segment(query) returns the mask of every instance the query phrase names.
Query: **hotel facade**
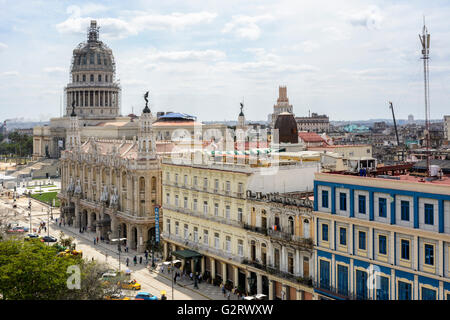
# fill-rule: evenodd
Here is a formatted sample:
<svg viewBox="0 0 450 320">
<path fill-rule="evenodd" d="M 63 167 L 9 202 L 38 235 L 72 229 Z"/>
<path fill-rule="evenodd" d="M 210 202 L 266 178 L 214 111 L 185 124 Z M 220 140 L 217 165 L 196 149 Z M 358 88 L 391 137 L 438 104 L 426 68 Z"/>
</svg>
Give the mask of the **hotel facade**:
<svg viewBox="0 0 450 320">
<path fill-rule="evenodd" d="M 384 176 L 368 177 L 326 173 L 317 173 L 314 182 L 314 215 L 315 235 L 314 240 L 315 290 L 319 297 L 325 299 L 430 300 L 450 300 L 450 183 L 448 178 L 427 183 L 409 175 L 393 177 Z"/>
</svg>

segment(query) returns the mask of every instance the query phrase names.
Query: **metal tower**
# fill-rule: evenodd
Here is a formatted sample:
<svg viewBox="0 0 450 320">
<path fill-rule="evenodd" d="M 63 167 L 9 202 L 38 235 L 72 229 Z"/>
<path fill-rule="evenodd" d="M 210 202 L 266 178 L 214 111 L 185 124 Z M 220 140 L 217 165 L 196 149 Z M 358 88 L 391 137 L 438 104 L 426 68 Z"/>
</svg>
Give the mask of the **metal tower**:
<svg viewBox="0 0 450 320">
<path fill-rule="evenodd" d="M 430 38 L 430 34 L 429 34 L 425 24 L 425 18 L 422 33 L 423 34 L 419 36 L 422 47 L 422 57 L 424 64 L 424 74 L 425 108 L 425 132 L 426 146 L 427 168 L 427 176 L 430 176 L 430 134 L 429 132 L 430 128 L 429 124 L 430 114 L 429 87 L 429 56 Z"/>
</svg>

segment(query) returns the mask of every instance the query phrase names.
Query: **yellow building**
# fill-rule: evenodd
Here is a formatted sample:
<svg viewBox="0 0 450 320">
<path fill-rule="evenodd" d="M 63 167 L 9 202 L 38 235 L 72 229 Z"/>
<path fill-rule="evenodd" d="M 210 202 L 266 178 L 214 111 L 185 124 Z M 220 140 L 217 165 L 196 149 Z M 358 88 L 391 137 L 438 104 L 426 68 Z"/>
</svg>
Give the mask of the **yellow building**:
<svg viewBox="0 0 450 320">
<path fill-rule="evenodd" d="M 313 291 L 309 281 L 312 257 L 312 243 L 309 239 L 314 226 L 303 227 L 305 218 L 311 224 L 312 203 L 307 208 L 303 205 L 289 209 L 289 214 L 285 214 L 284 209 L 276 208 L 279 204 L 272 201 L 262 201 L 252 195 L 284 189 L 288 191 L 297 190 L 301 184 L 304 190 L 312 190 L 313 176 L 321 167 L 318 163 L 302 163 L 298 161 L 279 161 L 276 173 L 268 174 L 263 170 L 271 170 L 274 163 L 263 161 L 250 165 L 247 156 L 242 164 L 240 157 L 230 156 L 232 162 L 224 162 L 222 156 L 203 155 L 200 163 L 175 163 L 174 159 L 164 158 L 161 165 L 163 186 L 162 196 L 164 217 L 164 229 L 162 235 L 164 246 L 164 258 L 172 256 L 183 259 L 182 268 L 189 273 L 194 270 L 202 274 L 204 278 L 226 285 L 230 289 L 235 287 L 248 294 L 265 294 L 271 299 L 297 299 L 312 298 Z M 287 229 L 291 220 L 295 219 L 295 234 L 288 237 L 279 229 L 272 232 L 271 227 L 275 222 Z M 260 215 L 255 213 L 268 210 L 266 224 L 262 227 Z M 257 228 L 264 229 L 265 235 L 254 232 Z M 263 255 L 266 263 L 261 264 Z M 196 258 L 199 263 L 195 268 Z M 305 180 L 297 178 L 305 176 Z"/>
</svg>

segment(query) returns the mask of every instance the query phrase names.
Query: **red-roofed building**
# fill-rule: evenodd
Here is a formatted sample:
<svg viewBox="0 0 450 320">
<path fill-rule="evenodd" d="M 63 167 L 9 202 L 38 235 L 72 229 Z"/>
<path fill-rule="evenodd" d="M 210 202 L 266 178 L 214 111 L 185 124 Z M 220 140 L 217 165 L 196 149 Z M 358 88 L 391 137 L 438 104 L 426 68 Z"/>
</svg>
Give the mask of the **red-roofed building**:
<svg viewBox="0 0 450 320">
<path fill-rule="evenodd" d="M 320 136 L 316 133 L 312 132 L 299 132 L 298 134 L 299 138 L 304 144 L 307 147 L 322 147 L 327 146 L 327 144 L 325 140 Z"/>
</svg>

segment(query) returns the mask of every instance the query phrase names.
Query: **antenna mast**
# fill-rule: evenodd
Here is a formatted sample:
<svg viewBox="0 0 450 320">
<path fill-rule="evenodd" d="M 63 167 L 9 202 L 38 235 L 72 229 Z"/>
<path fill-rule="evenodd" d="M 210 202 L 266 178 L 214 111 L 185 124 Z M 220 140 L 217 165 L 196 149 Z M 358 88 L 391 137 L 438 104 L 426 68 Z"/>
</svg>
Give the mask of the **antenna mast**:
<svg viewBox="0 0 450 320">
<path fill-rule="evenodd" d="M 430 138 L 429 129 L 430 131 L 429 124 L 430 112 L 429 89 L 429 56 L 430 38 L 430 34 L 429 34 L 425 24 L 425 17 L 424 20 L 424 24 L 422 32 L 422 35 L 419 35 L 422 47 L 422 57 L 424 64 L 424 80 L 425 102 L 425 133 L 424 131 L 426 142 L 426 147 L 427 169 L 427 176 L 430 176 Z"/>
</svg>

